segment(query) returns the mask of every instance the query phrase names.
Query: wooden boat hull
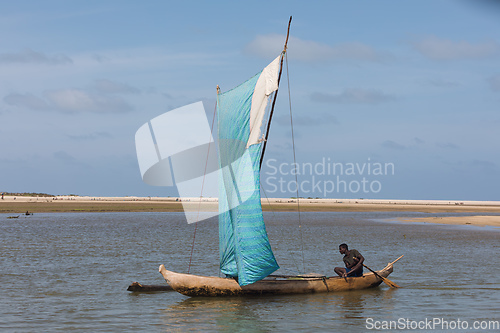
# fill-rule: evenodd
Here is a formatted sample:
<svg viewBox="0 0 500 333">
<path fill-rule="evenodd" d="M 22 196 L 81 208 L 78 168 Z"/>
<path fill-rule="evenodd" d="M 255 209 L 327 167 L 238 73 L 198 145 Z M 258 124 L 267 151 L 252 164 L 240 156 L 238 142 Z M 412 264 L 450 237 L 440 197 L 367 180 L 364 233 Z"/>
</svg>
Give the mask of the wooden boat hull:
<svg viewBox="0 0 500 333">
<path fill-rule="evenodd" d="M 188 296 L 229 296 L 252 295 L 281 294 L 292 294 L 334 292 L 364 289 L 376 287 L 382 283 L 382 279 L 371 272 L 367 273 L 360 277 L 350 277 L 346 278 L 336 277 L 326 277 L 275 279 L 265 279 L 246 286 L 240 286 L 235 280 L 230 278 L 210 277 L 179 273 L 166 270 L 165 265 L 160 265 L 159 270 L 167 282 L 175 291 Z M 385 278 L 393 271 L 393 264 L 389 264 L 384 268 L 376 273 Z"/>
</svg>

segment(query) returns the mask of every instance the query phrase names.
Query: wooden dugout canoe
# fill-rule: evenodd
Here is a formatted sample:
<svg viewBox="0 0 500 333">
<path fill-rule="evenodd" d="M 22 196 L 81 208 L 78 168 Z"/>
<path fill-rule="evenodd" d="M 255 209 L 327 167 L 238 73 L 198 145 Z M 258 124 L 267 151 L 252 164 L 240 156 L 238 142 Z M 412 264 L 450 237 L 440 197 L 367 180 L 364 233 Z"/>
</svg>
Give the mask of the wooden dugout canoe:
<svg viewBox="0 0 500 333">
<path fill-rule="evenodd" d="M 158 269 L 170 286 L 176 291 L 187 296 L 230 296 L 253 295 L 294 294 L 332 292 L 355 290 L 377 287 L 382 283 L 382 279 L 373 273 L 369 272 L 360 277 L 350 277 L 346 278 L 317 276 L 312 277 L 296 276 L 298 277 L 276 278 L 270 277 L 245 286 L 240 286 L 233 278 L 227 278 L 200 276 L 189 274 L 178 273 L 166 270 L 163 264 Z M 384 269 L 377 271 L 377 274 L 385 278 L 391 274 L 393 270 L 393 263 L 389 263 Z"/>
</svg>

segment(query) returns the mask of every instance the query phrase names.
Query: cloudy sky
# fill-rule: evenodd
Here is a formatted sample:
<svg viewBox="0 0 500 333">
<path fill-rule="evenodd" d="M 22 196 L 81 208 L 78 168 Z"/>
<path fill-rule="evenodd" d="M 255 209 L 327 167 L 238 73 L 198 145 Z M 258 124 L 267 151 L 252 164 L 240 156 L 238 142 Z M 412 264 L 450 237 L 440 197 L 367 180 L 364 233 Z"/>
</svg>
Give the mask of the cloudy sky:
<svg viewBox="0 0 500 333">
<path fill-rule="evenodd" d="M 201 100 L 213 106 L 217 84 L 225 91 L 254 75 L 275 58 L 282 49 L 289 15 L 293 15 L 288 56 L 288 71 L 284 72 L 261 182 L 269 197 L 295 197 L 289 175 L 293 158 L 289 109 L 290 101 L 293 115 L 296 159 L 300 166 L 318 167 L 310 173 L 305 167 L 298 176 L 304 196 L 342 198 L 500 200 L 500 112 L 500 6 L 494 1 L 400 1 L 394 0 L 372 1 L 261 1 L 236 3 L 231 1 L 46 1 L 1 1 L 0 9 L 0 191 L 19 192 L 43 192 L 52 194 L 165 196 L 176 195 L 176 188 L 148 186 L 141 181 L 134 141 L 135 132 L 147 121 L 172 109 Z M 321 172 L 321 167 L 337 163 L 336 173 Z M 287 82 L 289 78 L 291 95 L 289 99 Z M 279 180 L 285 185 L 281 192 Z"/>
</svg>

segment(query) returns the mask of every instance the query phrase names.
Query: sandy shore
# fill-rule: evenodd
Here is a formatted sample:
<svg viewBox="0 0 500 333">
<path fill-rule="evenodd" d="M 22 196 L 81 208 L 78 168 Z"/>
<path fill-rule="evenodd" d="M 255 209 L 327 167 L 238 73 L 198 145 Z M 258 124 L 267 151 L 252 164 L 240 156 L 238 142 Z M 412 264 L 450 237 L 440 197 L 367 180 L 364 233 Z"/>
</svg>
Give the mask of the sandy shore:
<svg viewBox="0 0 500 333">
<path fill-rule="evenodd" d="M 445 224 L 462 225 L 485 226 L 489 226 L 500 227 L 500 216 L 483 216 L 479 215 L 479 216 L 440 217 L 417 218 L 407 219 L 399 219 L 400 221 L 407 222 L 417 222 L 432 223 Z"/>
<path fill-rule="evenodd" d="M 14 215 L 28 212 L 141 212 L 145 211 L 154 212 L 180 212 L 185 210 L 198 211 L 217 211 L 217 199 L 203 198 L 200 203 L 199 198 L 186 198 L 182 199 L 169 197 L 93 197 L 81 196 L 35 197 L 16 197 L 6 196 L 0 202 L 0 213 L 6 213 Z M 262 200 L 263 211 L 297 211 L 298 207 L 303 211 L 324 211 L 341 212 L 400 211 L 404 212 L 451 213 L 478 213 L 478 215 L 487 215 L 493 213 L 500 213 L 500 201 L 456 201 L 434 200 L 397 200 L 341 199 L 300 199 L 299 204 L 296 199 L 279 199 L 271 198 Z"/>
</svg>

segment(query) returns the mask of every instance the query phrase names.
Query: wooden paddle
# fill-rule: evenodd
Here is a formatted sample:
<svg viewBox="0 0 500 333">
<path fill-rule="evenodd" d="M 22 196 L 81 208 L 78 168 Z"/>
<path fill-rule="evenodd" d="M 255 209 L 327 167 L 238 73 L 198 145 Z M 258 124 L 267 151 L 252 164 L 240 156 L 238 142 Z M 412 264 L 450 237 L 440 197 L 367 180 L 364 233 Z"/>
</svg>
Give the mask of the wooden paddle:
<svg viewBox="0 0 500 333">
<path fill-rule="evenodd" d="M 363 265 L 363 266 L 373 273 L 378 277 L 382 279 L 386 284 L 392 288 L 401 288 L 398 285 L 386 278 L 380 275 L 374 271 L 364 264 Z"/>
<path fill-rule="evenodd" d="M 397 259 L 387 265 L 392 265 L 401 259 L 404 255 L 401 255 L 401 256 L 397 258 Z"/>
</svg>

